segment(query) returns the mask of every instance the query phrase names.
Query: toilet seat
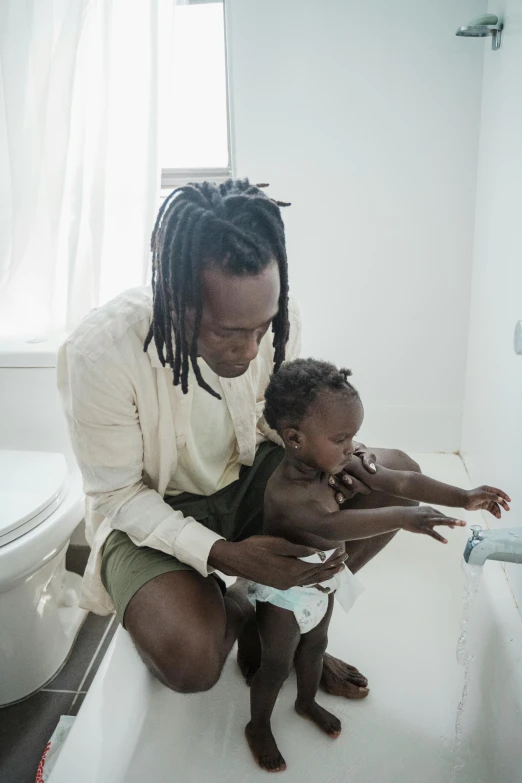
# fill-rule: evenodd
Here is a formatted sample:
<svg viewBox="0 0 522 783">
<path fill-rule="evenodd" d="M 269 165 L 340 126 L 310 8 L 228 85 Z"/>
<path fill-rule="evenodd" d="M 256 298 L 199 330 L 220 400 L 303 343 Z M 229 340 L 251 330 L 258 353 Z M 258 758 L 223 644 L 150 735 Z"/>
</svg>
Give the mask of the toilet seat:
<svg viewBox="0 0 522 783">
<path fill-rule="evenodd" d="M 67 492 L 69 471 L 63 454 L 53 453 L 0 450 L 0 547 L 17 539 L 42 523 L 60 506 Z"/>
</svg>

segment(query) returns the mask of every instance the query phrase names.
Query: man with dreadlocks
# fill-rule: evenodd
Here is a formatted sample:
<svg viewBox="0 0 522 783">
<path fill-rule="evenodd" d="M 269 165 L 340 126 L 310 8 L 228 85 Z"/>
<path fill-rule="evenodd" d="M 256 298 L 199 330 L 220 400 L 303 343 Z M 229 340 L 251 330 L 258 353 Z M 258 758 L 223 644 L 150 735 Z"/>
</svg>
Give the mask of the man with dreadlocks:
<svg viewBox="0 0 522 783">
<path fill-rule="evenodd" d="M 207 690 L 218 680 L 225 659 L 238 638 L 238 661 L 248 682 L 259 664 L 259 647 L 253 610 L 245 595 L 248 580 L 281 589 L 325 581 L 338 572 L 349 554 L 351 572 L 356 572 L 389 542 L 394 533 L 348 543 L 345 549 L 319 565 L 297 559 L 316 553 L 312 547 L 294 545 L 278 537 L 262 536 L 264 489 L 285 451 L 263 417 L 264 392 L 270 378 L 284 360 L 298 357 L 300 325 L 296 308 L 289 298 L 284 228 L 278 203 L 247 181 L 229 181 L 218 186 L 208 183 L 188 185 L 173 192 L 160 209 L 152 236 L 152 287 L 129 290 L 89 315 L 60 349 L 58 383 L 86 493 L 86 525 L 91 551 L 83 582 L 82 605 L 102 615 L 115 610 L 147 666 L 166 686 L 183 693 Z M 367 679 L 353 667 L 325 654 L 321 686 L 329 692 L 353 699 L 368 695 Z M 337 500 L 347 508 L 372 508 L 398 504 L 398 499 L 370 490 L 355 478 L 346 474 L 329 479 Z M 359 444 L 356 451 L 367 471 L 375 472 L 374 460 L 391 468 L 419 470 L 402 451 L 376 450 L 376 457 Z M 213 570 L 241 578 L 229 590 Z"/>
</svg>

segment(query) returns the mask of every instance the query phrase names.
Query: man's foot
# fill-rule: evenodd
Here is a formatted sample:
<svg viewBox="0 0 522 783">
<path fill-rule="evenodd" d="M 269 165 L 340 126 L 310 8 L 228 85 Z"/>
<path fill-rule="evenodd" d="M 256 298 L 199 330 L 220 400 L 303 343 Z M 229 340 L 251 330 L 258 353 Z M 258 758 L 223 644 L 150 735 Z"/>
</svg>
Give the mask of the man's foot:
<svg viewBox="0 0 522 783">
<path fill-rule="evenodd" d="M 333 738 L 337 738 L 341 732 L 341 722 L 337 717 L 323 708 L 315 702 L 306 705 L 302 704 L 297 700 L 295 703 L 296 712 L 301 716 L 312 721 L 323 731 Z"/>
<path fill-rule="evenodd" d="M 269 727 L 253 728 L 251 721 L 245 728 L 245 735 L 252 753 L 259 766 L 269 772 L 285 771 L 286 767 L 286 762 L 280 753 L 272 733 Z"/>
<path fill-rule="evenodd" d="M 367 679 L 354 667 L 326 653 L 323 660 L 323 670 L 320 684 L 322 689 L 331 695 L 340 696 L 350 699 L 362 699 L 367 697 L 369 692 Z"/>
</svg>

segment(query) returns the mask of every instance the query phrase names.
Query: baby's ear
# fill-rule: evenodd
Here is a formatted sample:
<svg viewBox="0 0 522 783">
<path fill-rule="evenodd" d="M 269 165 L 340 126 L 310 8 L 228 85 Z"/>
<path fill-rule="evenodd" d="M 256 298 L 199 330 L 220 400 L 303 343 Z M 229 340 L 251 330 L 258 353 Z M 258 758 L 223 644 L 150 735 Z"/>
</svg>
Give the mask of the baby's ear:
<svg viewBox="0 0 522 783">
<path fill-rule="evenodd" d="M 302 435 L 300 431 L 294 428 L 285 428 L 282 433 L 282 438 L 286 448 L 296 450 L 300 448 L 302 444 Z"/>
</svg>

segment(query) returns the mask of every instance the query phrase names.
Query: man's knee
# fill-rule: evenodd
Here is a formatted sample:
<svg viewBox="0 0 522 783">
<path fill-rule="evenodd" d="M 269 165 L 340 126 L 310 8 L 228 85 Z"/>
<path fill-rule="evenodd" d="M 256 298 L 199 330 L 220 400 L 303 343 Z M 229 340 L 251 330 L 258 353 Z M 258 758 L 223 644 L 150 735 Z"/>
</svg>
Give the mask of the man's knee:
<svg viewBox="0 0 522 783">
<path fill-rule="evenodd" d="M 222 654 L 220 649 L 213 639 L 209 639 L 207 634 L 203 633 L 199 635 L 192 635 L 181 640 L 178 635 L 171 638 L 167 635 L 154 651 L 152 655 L 142 656 L 151 671 L 165 686 L 179 693 L 195 693 L 209 690 L 218 682 L 223 666 Z"/>
<path fill-rule="evenodd" d="M 421 473 L 422 471 L 418 463 L 414 460 L 404 451 L 397 449 L 389 449 L 387 456 L 388 458 L 386 467 L 396 470 L 407 471 L 411 471 Z"/>
</svg>

